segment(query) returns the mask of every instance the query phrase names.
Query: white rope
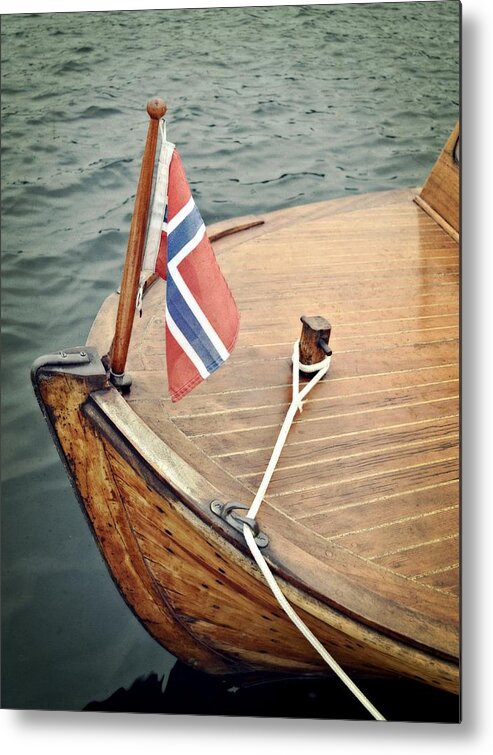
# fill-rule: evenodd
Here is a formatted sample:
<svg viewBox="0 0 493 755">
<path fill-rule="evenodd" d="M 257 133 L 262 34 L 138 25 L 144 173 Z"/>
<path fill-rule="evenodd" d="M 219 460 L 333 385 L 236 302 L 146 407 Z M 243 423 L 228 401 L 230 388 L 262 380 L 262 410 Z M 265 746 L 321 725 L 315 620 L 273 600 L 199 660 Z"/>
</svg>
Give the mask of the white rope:
<svg viewBox="0 0 493 755">
<path fill-rule="evenodd" d="M 293 376 L 292 399 L 275 445 L 268 465 L 258 490 L 247 515 L 254 519 L 259 509 L 283 448 L 293 420 L 298 410 L 302 412 L 302 401 L 309 392 L 327 372 L 330 366 L 330 356 L 326 357 L 323 361 L 314 365 L 302 365 L 299 361 L 299 341 L 296 341 L 293 348 Z M 299 369 L 308 372 L 312 372 L 316 370 L 316 374 L 300 392 L 299 389 Z"/>
<path fill-rule="evenodd" d="M 293 366 L 292 399 L 261 483 L 254 499 L 246 515 L 249 519 L 255 519 L 283 448 L 293 420 L 298 410 L 302 412 L 302 400 L 323 377 L 327 372 L 330 366 L 330 355 L 315 365 L 304 365 L 299 362 L 299 340 L 294 344 L 293 353 Z M 376 720 L 386 720 L 344 671 L 302 620 L 290 604 L 282 592 L 259 548 L 256 543 L 251 528 L 244 523 L 243 534 L 253 556 L 268 585 L 278 602 L 290 619 L 328 665 Z M 314 377 L 299 392 L 299 370 L 308 373 L 315 373 Z"/>
</svg>

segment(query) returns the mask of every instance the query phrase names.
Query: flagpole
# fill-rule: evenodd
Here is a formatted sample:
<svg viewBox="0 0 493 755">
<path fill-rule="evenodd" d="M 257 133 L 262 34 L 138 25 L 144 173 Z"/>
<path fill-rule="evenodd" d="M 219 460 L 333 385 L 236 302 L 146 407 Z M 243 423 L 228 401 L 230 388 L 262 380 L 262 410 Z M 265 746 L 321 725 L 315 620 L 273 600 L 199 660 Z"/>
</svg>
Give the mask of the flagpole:
<svg viewBox="0 0 493 755">
<path fill-rule="evenodd" d="M 142 264 L 149 211 L 159 126 L 159 122 L 166 112 L 166 105 L 162 99 L 154 97 L 147 104 L 147 112 L 150 118 L 131 224 L 121 285 L 115 332 L 110 352 L 110 378 L 114 385 L 122 389 L 128 389 L 132 381 L 124 374 L 135 311 L 135 304 Z"/>
</svg>

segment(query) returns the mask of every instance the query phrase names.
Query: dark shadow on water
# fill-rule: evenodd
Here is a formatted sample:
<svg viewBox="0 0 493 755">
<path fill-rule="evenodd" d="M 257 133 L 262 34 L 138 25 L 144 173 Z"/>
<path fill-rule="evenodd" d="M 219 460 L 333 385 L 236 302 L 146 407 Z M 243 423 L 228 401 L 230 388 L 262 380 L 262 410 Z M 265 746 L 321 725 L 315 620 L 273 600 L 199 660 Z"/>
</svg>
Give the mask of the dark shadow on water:
<svg viewBox="0 0 493 755">
<path fill-rule="evenodd" d="M 255 717 L 270 718 L 299 718 L 349 720 L 369 720 L 371 716 L 338 679 L 305 679 L 293 678 L 271 679 L 258 677 L 247 680 L 211 676 L 177 662 L 170 675 L 166 688 L 162 690 L 162 679 L 155 674 L 137 679 L 129 689 L 120 688 L 104 701 L 94 701 L 85 706 L 84 711 L 150 713 Z M 416 683 L 407 681 L 366 680 L 359 683 L 360 688 L 389 721 L 452 723 L 460 723 L 460 702 L 457 696 Z"/>
</svg>

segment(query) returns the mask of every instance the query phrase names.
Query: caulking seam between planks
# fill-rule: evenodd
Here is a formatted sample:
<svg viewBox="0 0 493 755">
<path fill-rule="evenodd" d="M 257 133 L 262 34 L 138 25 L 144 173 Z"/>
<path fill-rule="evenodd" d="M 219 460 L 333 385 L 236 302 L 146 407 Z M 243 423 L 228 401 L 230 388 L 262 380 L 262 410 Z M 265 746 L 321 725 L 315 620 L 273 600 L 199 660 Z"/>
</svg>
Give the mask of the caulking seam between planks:
<svg viewBox="0 0 493 755">
<path fill-rule="evenodd" d="M 417 544 L 405 546 L 372 556 L 365 557 L 372 562 L 385 557 L 402 553 L 426 547 L 458 538 L 458 533 L 454 533 L 452 534 L 433 539 L 429 541 Z"/>
<path fill-rule="evenodd" d="M 398 404 L 361 410 L 353 412 L 346 412 L 313 417 L 303 417 L 303 419 L 294 419 L 293 425 L 301 423 L 305 424 L 309 422 L 319 422 L 344 417 L 356 416 L 399 409 L 451 401 L 459 398 L 459 394 L 455 394 L 450 396 L 421 401 Z M 269 429 L 278 427 L 278 424 L 267 424 L 269 425 L 252 426 L 241 428 L 188 435 L 189 439 L 206 438 Z"/>
<path fill-rule="evenodd" d="M 387 494 L 363 501 L 356 501 L 352 503 L 340 505 L 335 507 L 328 507 L 325 509 L 320 509 L 315 512 L 299 515 L 295 521 L 305 521 L 311 518 L 316 517 L 324 516 L 329 513 L 341 511 L 361 506 L 365 507 L 387 501 L 393 498 L 399 498 L 410 495 L 452 485 L 457 485 L 459 479 L 455 479 L 444 481 L 440 483 L 435 483 L 431 485 L 427 485 Z M 330 539 L 330 536 L 325 536 L 325 539 Z"/>
<path fill-rule="evenodd" d="M 304 445 L 308 443 L 315 443 L 347 437 L 352 437 L 365 434 L 373 433 L 376 431 L 386 430 L 384 431 L 406 427 L 412 427 L 417 425 L 428 424 L 447 419 L 457 419 L 459 414 L 456 413 L 439 417 L 429 418 L 415 421 L 408 423 L 400 423 L 393 425 L 385 426 L 375 426 L 371 428 L 309 439 L 305 439 L 285 444 L 290 447 Z M 226 457 L 244 455 L 254 453 L 261 451 L 268 451 L 272 449 L 272 445 L 259 447 L 237 451 L 226 452 L 219 454 L 211 454 L 211 458 L 216 459 Z"/>
<path fill-rule="evenodd" d="M 391 469 L 380 470 L 380 471 L 359 476 L 355 476 L 347 478 L 331 480 L 311 486 L 307 486 L 300 488 L 295 488 L 282 491 L 278 493 L 269 494 L 266 496 L 270 500 L 274 498 L 281 498 L 290 495 L 323 489 L 336 485 L 341 485 L 356 481 L 360 483 L 369 479 L 374 479 L 385 475 L 389 476 L 395 473 L 401 473 L 425 467 L 428 468 L 440 464 L 457 461 L 456 455 L 435 460 L 412 465 L 401 466 Z"/>
<path fill-rule="evenodd" d="M 417 521 L 432 516 L 449 511 L 456 510 L 458 509 L 458 504 L 453 504 L 455 505 L 448 506 L 414 515 L 392 520 L 369 527 L 358 529 L 349 530 L 345 532 L 330 536 L 326 536 L 326 540 L 333 542 L 349 535 L 356 535 L 366 533 L 400 524 Z"/>
<path fill-rule="evenodd" d="M 459 378 L 452 378 L 447 380 L 413 384 L 398 387 L 392 386 L 372 391 L 357 392 L 346 394 L 341 394 L 310 398 L 306 399 L 303 403 L 304 407 L 317 403 L 349 398 L 360 397 L 386 393 L 392 393 L 409 390 L 453 383 L 458 383 Z M 289 402 L 284 401 L 258 405 L 253 404 L 245 407 L 240 407 L 204 412 L 195 412 L 188 414 L 181 414 L 175 416 L 181 420 L 188 419 L 195 419 L 235 413 L 240 413 L 274 408 L 289 407 Z"/>
<path fill-rule="evenodd" d="M 403 449 L 429 445 L 435 443 L 445 440 L 459 437 L 459 432 L 454 432 L 429 438 L 397 444 L 393 444 L 372 449 L 353 453 L 345 454 L 329 458 L 323 458 L 311 461 L 288 465 L 276 465 L 276 472 L 294 469 L 301 469 L 322 464 L 324 465 L 355 458 L 368 457 L 374 455 L 380 456 L 383 453 L 396 449 Z M 262 473 L 256 472 L 250 472 L 237 475 L 237 479 L 244 479 L 253 477 L 257 477 Z"/>
</svg>

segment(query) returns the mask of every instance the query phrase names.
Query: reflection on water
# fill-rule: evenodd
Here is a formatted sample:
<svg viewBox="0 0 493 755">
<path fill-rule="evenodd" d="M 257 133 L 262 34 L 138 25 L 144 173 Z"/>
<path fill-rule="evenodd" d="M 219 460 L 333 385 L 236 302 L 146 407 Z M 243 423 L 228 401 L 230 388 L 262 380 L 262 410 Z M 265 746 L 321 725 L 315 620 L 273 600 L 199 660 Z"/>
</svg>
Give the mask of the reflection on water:
<svg viewBox="0 0 493 755">
<path fill-rule="evenodd" d="M 372 720 L 371 716 L 337 678 L 316 679 L 252 677 L 247 679 L 213 677 L 176 662 L 165 685 L 156 673 L 137 679 L 129 689 L 118 688 L 107 700 L 90 702 L 84 709 L 88 711 L 127 712 L 145 712 L 175 714 L 244 716 L 323 719 L 330 718 L 353 720 Z M 458 723 L 460 716 L 458 696 L 408 681 L 364 680 L 359 686 L 378 708 L 385 711 L 388 720 L 394 721 Z"/>
<path fill-rule="evenodd" d="M 167 678 L 174 659 L 150 638 L 124 604 L 103 565 L 34 400 L 29 380 L 29 365 L 39 354 L 84 343 L 96 310 L 119 282 L 146 127 L 145 102 L 152 95 L 164 96 L 169 105 L 168 136 L 177 143 L 205 222 L 353 193 L 421 184 L 458 115 L 458 3 L 412 3 L 22 15 L 2 18 L 2 134 L 3 486 L 3 706 L 24 708 L 81 709 L 91 700 L 102 700 L 151 671 Z"/>
</svg>

